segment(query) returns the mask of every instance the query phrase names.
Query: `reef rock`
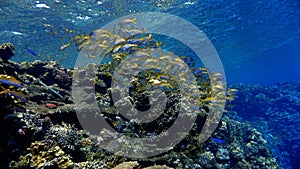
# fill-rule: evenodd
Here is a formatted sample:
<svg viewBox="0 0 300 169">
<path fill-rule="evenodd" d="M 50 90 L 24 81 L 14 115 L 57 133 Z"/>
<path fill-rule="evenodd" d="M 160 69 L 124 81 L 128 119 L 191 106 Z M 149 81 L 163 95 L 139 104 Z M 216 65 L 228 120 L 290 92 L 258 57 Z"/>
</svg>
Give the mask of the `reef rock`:
<svg viewBox="0 0 300 169">
<path fill-rule="evenodd" d="M 0 47 L 0 58 L 4 61 L 6 62 L 7 61 L 15 54 L 14 51 L 15 48 L 14 47 L 11 43 L 3 43 L 5 44 L 1 44 Z"/>
</svg>

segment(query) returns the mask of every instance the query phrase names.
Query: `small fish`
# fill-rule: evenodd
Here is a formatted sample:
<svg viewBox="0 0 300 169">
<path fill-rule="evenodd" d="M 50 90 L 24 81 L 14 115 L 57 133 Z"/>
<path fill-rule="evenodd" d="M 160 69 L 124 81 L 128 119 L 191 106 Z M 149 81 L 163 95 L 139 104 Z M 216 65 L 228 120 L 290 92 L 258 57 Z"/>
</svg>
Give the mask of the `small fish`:
<svg viewBox="0 0 300 169">
<path fill-rule="evenodd" d="M 124 60 L 124 59 L 126 55 L 122 53 L 114 53 L 116 54 L 112 54 L 111 57 L 113 59 Z"/>
<path fill-rule="evenodd" d="M 225 87 L 226 86 L 221 84 L 217 84 L 212 87 L 216 89 L 216 90 L 220 89 L 224 89 Z"/>
<path fill-rule="evenodd" d="M 226 96 L 226 101 L 227 99 L 230 103 L 231 102 L 235 99 L 239 97 L 238 96 L 230 95 L 231 96 Z"/>
<path fill-rule="evenodd" d="M 0 32 L 0 35 L 7 34 L 11 34 L 9 35 L 13 34 L 11 35 L 24 36 L 29 36 L 27 34 L 15 31 L 2 31 L 4 32 Z"/>
<path fill-rule="evenodd" d="M 148 82 L 152 84 L 153 85 L 157 85 L 161 84 L 161 81 L 160 81 L 156 79 L 151 78 Z"/>
<path fill-rule="evenodd" d="M 98 35 L 102 34 L 111 35 L 111 34 L 109 30 L 100 29 L 98 29 L 93 31 L 88 35 L 90 36 L 95 35 L 99 36 Z"/>
<path fill-rule="evenodd" d="M 37 53 L 33 51 L 33 50 L 29 48 L 25 48 L 25 50 L 29 53 L 34 56 L 37 56 Z"/>
<path fill-rule="evenodd" d="M 36 4 L 35 6 L 38 8 L 51 8 L 45 4 Z"/>
<path fill-rule="evenodd" d="M 120 45 L 116 46 L 113 50 L 114 53 L 118 52 L 122 52 L 127 51 L 133 48 L 133 47 L 137 47 L 137 45 L 135 44 L 126 44 L 124 45 Z"/>
<path fill-rule="evenodd" d="M 214 77 L 218 77 L 223 76 L 223 74 L 219 72 L 213 74 Z"/>
<path fill-rule="evenodd" d="M 0 86 L 0 87 L 3 91 L 0 92 L 0 95 L 10 95 L 12 99 L 13 99 L 17 102 L 15 102 L 16 104 L 19 101 L 27 102 L 27 101 L 26 97 L 24 93 L 16 90 L 12 88 L 11 89 L 7 89 L 2 86 Z M 18 101 L 17 100 L 18 98 Z"/>
<path fill-rule="evenodd" d="M 232 89 L 234 88 L 230 89 L 227 91 L 230 93 L 237 93 L 238 91 L 238 89 Z"/>
<path fill-rule="evenodd" d="M 170 77 L 166 75 L 159 75 L 158 78 L 166 80 L 170 80 Z"/>
<path fill-rule="evenodd" d="M 21 84 L 15 83 L 11 81 L 7 80 L 4 80 L 0 79 L 0 83 L 5 84 L 9 86 L 17 87 L 18 88 L 22 88 L 23 86 Z"/>
<path fill-rule="evenodd" d="M 158 47 L 162 46 L 163 44 L 163 42 L 157 42 L 154 44 Z"/>
<path fill-rule="evenodd" d="M 151 39 L 147 37 L 142 37 L 144 38 L 135 38 L 129 39 L 128 38 L 127 43 L 132 44 L 144 44 Z"/>
<path fill-rule="evenodd" d="M 196 75 L 201 75 L 203 71 L 201 70 L 195 70 L 194 73 L 193 71 L 194 75 L 198 76 Z"/>
<path fill-rule="evenodd" d="M 114 38 L 113 45 L 118 45 L 127 41 L 123 38 L 119 37 L 118 36 L 115 40 Z"/>
<path fill-rule="evenodd" d="M 17 35 L 26 35 L 20 32 L 15 31 L 11 31 L 12 34 Z"/>
<path fill-rule="evenodd" d="M 216 142 L 222 144 L 225 142 L 225 141 L 219 138 L 211 138 Z"/>
<path fill-rule="evenodd" d="M 21 82 L 12 76 L 2 75 L 0 75 L 0 83 L 10 86 L 16 87 L 18 88 L 22 88 L 23 86 L 22 87 Z"/>
<path fill-rule="evenodd" d="M 16 104 L 14 107 L 16 111 L 22 112 L 26 112 L 26 108 L 22 105 L 20 104 Z"/>
<path fill-rule="evenodd" d="M 54 29 L 54 25 L 48 24 L 44 24 L 42 25 L 46 28 L 50 28 Z"/>
<path fill-rule="evenodd" d="M 137 45 L 133 44 L 125 44 L 127 45 L 123 45 L 120 49 L 120 51 L 123 51 L 121 52 L 129 50 L 134 47 L 137 47 Z"/>
<path fill-rule="evenodd" d="M 78 47 L 78 51 L 80 51 L 87 43 L 90 38 L 90 35 L 77 35 L 79 36 L 75 36 L 73 39 L 74 42 L 75 40 L 75 42 Z"/>
<path fill-rule="evenodd" d="M 146 29 L 140 30 L 142 29 L 138 29 L 132 28 L 134 29 L 122 29 L 120 30 L 130 36 L 142 34 L 145 34 L 146 33 Z"/>
<path fill-rule="evenodd" d="M 123 20 L 122 21 L 123 24 L 127 24 L 131 23 L 136 24 L 136 20 L 137 22 L 136 18 L 127 18 Z"/>
<path fill-rule="evenodd" d="M 58 106 L 56 104 L 52 103 L 48 103 L 44 104 L 44 106 L 50 109 L 56 109 Z"/>
<path fill-rule="evenodd" d="M 54 35 L 54 36 L 58 34 L 58 32 L 53 30 L 45 29 L 45 31 L 47 34 Z"/>
<path fill-rule="evenodd" d="M 63 29 L 68 33 L 75 33 L 76 31 L 77 30 L 72 30 L 67 28 Z"/>
<path fill-rule="evenodd" d="M 215 100 L 215 98 L 213 97 L 210 97 L 206 98 L 200 101 L 203 102 L 209 102 Z"/>
<path fill-rule="evenodd" d="M 63 98 L 61 99 L 65 98 L 56 91 L 41 81 L 39 80 L 37 80 L 39 83 L 45 87 L 51 92 L 55 94 L 61 98 Z"/>
<path fill-rule="evenodd" d="M 9 91 L 8 94 L 9 94 L 15 98 L 21 100 L 19 101 L 27 102 L 27 100 L 25 94 L 21 92 L 13 90 L 14 91 Z"/>
<path fill-rule="evenodd" d="M 235 106 L 232 104 L 226 104 L 226 107 L 229 108 L 233 108 Z"/>
<path fill-rule="evenodd" d="M 70 47 L 71 43 L 70 41 L 69 43 L 65 44 L 60 47 L 60 51 L 62 51 L 69 47 Z"/>
</svg>

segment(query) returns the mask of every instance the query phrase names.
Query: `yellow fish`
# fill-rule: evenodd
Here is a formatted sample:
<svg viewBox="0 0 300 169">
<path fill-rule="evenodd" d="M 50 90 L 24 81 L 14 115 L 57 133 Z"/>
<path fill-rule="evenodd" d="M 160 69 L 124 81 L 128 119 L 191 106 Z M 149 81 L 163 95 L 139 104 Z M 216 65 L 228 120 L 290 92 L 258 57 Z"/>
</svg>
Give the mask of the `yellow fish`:
<svg viewBox="0 0 300 169">
<path fill-rule="evenodd" d="M 71 44 L 71 42 L 70 42 L 66 44 L 65 44 L 60 47 L 60 51 L 62 51 L 69 47 Z"/>
<path fill-rule="evenodd" d="M 121 21 L 123 24 L 130 24 L 131 23 L 136 24 L 136 20 L 137 22 L 136 18 L 128 18 Z"/>
</svg>

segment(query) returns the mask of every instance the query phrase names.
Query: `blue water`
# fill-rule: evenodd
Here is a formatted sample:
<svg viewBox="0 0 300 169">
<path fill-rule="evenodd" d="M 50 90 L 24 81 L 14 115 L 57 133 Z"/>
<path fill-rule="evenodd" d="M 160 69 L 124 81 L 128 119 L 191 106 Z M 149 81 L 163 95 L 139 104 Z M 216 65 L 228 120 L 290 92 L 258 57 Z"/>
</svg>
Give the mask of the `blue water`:
<svg viewBox="0 0 300 169">
<path fill-rule="evenodd" d="M 261 1 L 251 0 L 238 1 L 234 0 L 191 0 L 167 1 L 143 0 L 129 0 L 125 1 L 115 0 L 111 1 L 105 0 L 70 0 L 66 1 L 60 0 L 45 0 L 41 1 L 23 0 L 0 0 L 0 43 L 11 42 L 16 46 L 14 61 L 32 61 L 37 59 L 46 61 L 55 60 L 66 67 L 73 68 L 78 54 L 75 44 L 63 51 L 58 51 L 61 46 L 69 42 L 72 37 L 86 33 L 99 28 L 109 22 L 122 16 L 134 13 L 150 11 L 155 12 L 166 12 L 186 19 L 202 30 L 211 41 L 219 54 L 225 70 L 228 84 L 258 84 L 271 86 L 280 83 L 300 79 L 300 0 L 265 0 Z M 196 56 L 187 48 L 182 48 L 174 43 L 168 43 L 173 44 L 165 48 L 181 55 L 187 55 Z M 66 33 L 65 28 L 76 30 L 76 33 Z M 28 48 L 37 53 L 28 52 Z"/>
<path fill-rule="evenodd" d="M 62 28 L 76 29 L 76 35 L 83 33 L 88 33 L 119 17 L 137 12 L 151 11 L 160 12 L 167 12 L 181 17 L 186 19 L 200 28 L 209 38 L 214 45 L 218 52 L 225 68 L 227 79 L 232 83 L 246 82 L 244 83 L 275 84 L 279 82 L 300 78 L 300 73 L 295 69 L 300 65 L 299 56 L 300 26 L 300 2 L 296 0 L 284 1 L 275 0 L 267 1 L 256 1 L 252 0 L 242 1 L 228 0 L 230 1 L 202 1 L 190 0 L 173 2 L 168 0 L 160 6 L 154 0 L 142 1 L 138 0 L 124 1 L 97 1 L 93 0 L 79 1 L 33 1 L 25 0 L 19 1 L 14 0 L 10 1 L 1 1 L 0 20 L 1 18 L 0 28 L 1 42 L 9 41 L 16 45 L 16 57 L 13 59 L 19 61 L 40 59 L 43 60 L 58 60 L 63 66 L 73 67 L 77 53 L 75 47 L 70 48 L 63 52 L 59 52 L 59 48 L 62 44 L 67 43 L 73 34 L 67 34 Z M 38 54 L 38 58 L 23 51 L 27 47 L 34 50 Z M 42 25 L 47 24 L 53 25 L 54 29 Z M 37 7 L 37 4 L 44 4 L 46 7 Z M 17 32 L 22 34 L 15 34 L 12 32 Z M 56 32 L 55 36 L 52 32 Z"/>
</svg>

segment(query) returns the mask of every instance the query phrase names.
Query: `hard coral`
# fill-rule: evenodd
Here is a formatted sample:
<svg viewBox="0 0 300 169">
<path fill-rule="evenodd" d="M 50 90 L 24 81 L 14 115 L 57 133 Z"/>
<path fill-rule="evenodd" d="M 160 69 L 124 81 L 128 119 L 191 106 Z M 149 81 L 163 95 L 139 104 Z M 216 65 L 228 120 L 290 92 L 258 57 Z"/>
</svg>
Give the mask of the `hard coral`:
<svg viewBox="0 0 300 169">
<path fill-rule="evenodd" d="M 30 152 L 26 155 L 20 157 L 20 161 L 19 162 L 15 162 L 15 161 L 11 162 L 10 166 L 14 166 L 16 168 L 28 167 L 29 166 L 32 168 L 43 168 L 47 167 L 52 168 L 57 168 L 61 169 L 72 168 L 73 164 L 71 160 L 59 146 L 56 146 L 50 147 L 45 144 L 41 142 L 33 142 L 30 147 L 27 150 Z"/>
<path fill-rule="evenodd" d="M 11 43 L 3 43 L 5 44 L 1 44 L 0 47 L 0 57 L 3 61 L 7 61 L 8 60 L 15 54 L 14 51 L 15 48 L 14 47 Z"/>
<path fill-rule="evenodd" d="M 120 164 L 113 168 L 114 169 L 128 169 L 126 168 L 130 169 L 128 168 L 133 168 L 138 166 L 138 163 L 135 161 L 130 161 L 128 162 L 124 162 Z"/>
<path fill-rule="evenodd" d="M 113 169 L 128 169 L 137 168 L 135 169 L 141 168 L 141 164 L 140 166 L 137 161 L 127 161 L 129 162 L 124 162 L 114 167 Z M 154 165 L 152 166 L 147 167 L 144 169 L 173 169 L 165 165 Z"/>
</svg>

